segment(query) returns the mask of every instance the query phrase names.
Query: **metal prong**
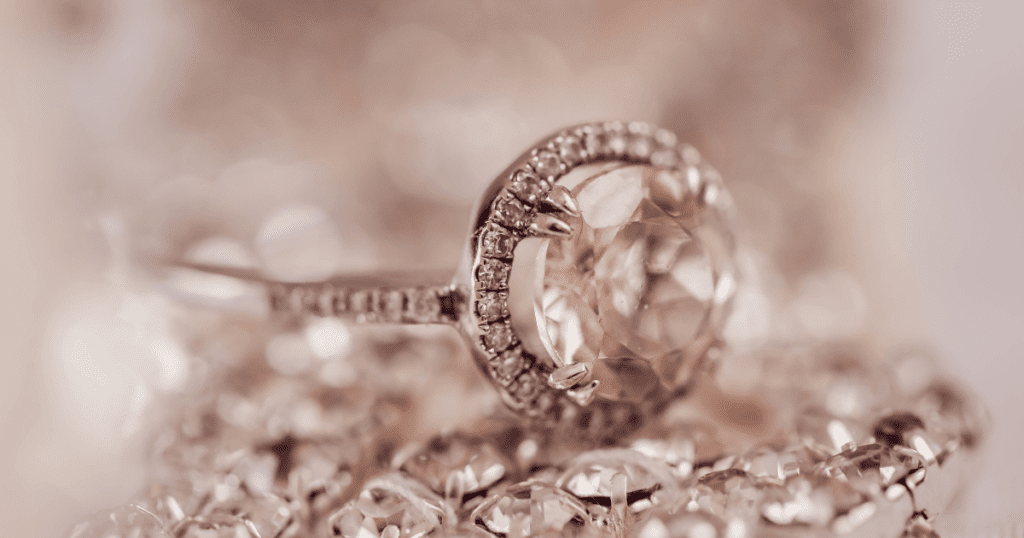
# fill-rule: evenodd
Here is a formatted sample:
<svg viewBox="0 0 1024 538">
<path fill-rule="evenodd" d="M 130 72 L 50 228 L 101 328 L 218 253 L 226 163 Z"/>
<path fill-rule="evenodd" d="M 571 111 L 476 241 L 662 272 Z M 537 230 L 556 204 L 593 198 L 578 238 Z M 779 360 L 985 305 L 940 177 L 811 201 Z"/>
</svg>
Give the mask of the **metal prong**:
<svg viewBox="0 0 1024 538">
<path fill-rule="evenodd" d="M 550 214 L 538 213 L 529 227 L 530 234 L 537 236 L 560 239 L 565 239 L 571 237 L 573 231 L 571 226 L 564 221 Z"/>
<path fill-rule="evenodd" d="M 580 212 L 578 204 L 573 194 L 563 185 L 555 185 L 551 190 L 544 201 L 555 208 L 573 217 L 580 217 Z"/>
<path fill-rule="evenodd" d="M 548 384 L 555 389 L 562 390 L 568 389 L 576 385 L 585 379 L 590 374 L 590 365 L 586 363 L 573 363 L 558 368 L 549 374 L 548 380 Z"/>
<path fill-rule="evenodd" d="M 582 407 L 586 407 L 593 401 L 596 396 L 596 390 L 599 385 L 599 381 L 595 379 L 583 386 L 565 391 L 565 394 L 569 397 L 576 403 Z"/>
</svg>

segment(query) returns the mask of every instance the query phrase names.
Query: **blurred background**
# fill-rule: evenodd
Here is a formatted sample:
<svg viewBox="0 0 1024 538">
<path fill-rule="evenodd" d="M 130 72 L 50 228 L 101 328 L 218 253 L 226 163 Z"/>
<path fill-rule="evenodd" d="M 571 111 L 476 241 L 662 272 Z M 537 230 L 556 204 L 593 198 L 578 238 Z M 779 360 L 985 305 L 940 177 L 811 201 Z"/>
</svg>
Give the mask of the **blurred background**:
<svg viewBox="0 0 1024 538">
<path fill-rule="evenodd" d="M 882 354 L 905 345 L 930 345 L 981 394 L 992 411 L 992 432 L 975 486 L 961 498 L 957 517 L 944 519 L 944 536 L 975 536 L 1009 529 L 1024 516 L 1023 444 L 1024 312 L 1024 153 L 1024 41 L 1018 29 L 1024 7 L 1012 1 L 870 0 L 839 2 L 808 0 L 580 2 L 243 0 L 9 0 L 0 4 L 0 290 L 0 331 L 7 351 L 0 361 L 0 535 L 62 537 L 76 520 L 131 498 L 146 481 L 142 462 L 147 440 L 160 427 L 161 409 L 192 377 L 160 295 L 135 276 L 139 260 L 179 257 L 202 240 L 283 278 L 312 278 L 349 270 L 448 268 L 458 259 L 477 193 L 524 148 L 547 132 L 575 122 L 608 118 L 643 119 L 671 128 L 700 150 L 724 175 L 738 206 L 745 265 L 760 269 L 762 293 L 740 297 L 746 323 L 737 338 L 795 335 L 856 340 Z M 764 314 L 768 302 L 783 302 L 795 314 L 784 322 Z M 304 229 L 299 241 L 281 231 Z"/>
</svg>

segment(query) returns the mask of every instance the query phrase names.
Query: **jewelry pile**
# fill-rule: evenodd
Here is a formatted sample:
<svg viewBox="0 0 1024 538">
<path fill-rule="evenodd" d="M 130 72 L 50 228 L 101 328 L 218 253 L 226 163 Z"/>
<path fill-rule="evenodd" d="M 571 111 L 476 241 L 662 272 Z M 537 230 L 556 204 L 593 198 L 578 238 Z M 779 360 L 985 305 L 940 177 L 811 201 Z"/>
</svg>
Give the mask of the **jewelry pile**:
<svg viewBox="0 0 1024 538">
<path fill-rule="evenodd" d="M 721 338 L 732 297 L 743 282 L 735 267 L 728 192 L 716 173 L 670 133 L 639 122 L 574 126 L 545 139 L 513 163 L 486 192 L 467 247 L 467 260 L 451 283 L 413 285 L 366 277 L 308 284 L 271 283 L 245 273 L 185 263 L 171 272 L 179 294 L 190 277 L 235 279 L 253 284 L 266 307 L 255 316 L 181 307 L 184 339 L 196 366 L 198 391 L 181 404 L 182 412 L 153 442 L 149 487 L 135 502 L 98 515 L 74 528 L 70 538 L 218 538 L 357 537 L 362 538 L 578 536 L 725 538 L 801 536 L 935 536 L 931 522 L 949 506 L 967 475 L 984 433 L 984 412 L 926 353 L 914 350 L 879 360 L 851 343 L 780 342 L 740 351 Z"/>
</svg>

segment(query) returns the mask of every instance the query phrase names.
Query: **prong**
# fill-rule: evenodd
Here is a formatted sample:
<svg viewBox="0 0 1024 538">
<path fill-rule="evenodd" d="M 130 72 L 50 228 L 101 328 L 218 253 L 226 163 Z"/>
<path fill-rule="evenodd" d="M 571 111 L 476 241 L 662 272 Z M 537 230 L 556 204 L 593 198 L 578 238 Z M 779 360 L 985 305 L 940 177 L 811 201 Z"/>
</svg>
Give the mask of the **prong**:
<svg viewBox="0 0 1024 538">
<path fill-rule="evenodd" d="M 555 208 L 573 217 L 580 217 L 580 212 L 578 204 L 573 194 L 563 185 L 555 185 L 548 194 L 547 198 L 544 201 Z"/>
<path fill-rule="evenodd" d="M 550 214 L 542 213 L 538 213 L 529 227 L 529 232 L 533 235 L 543 237 L 559 239 L 565 239 L 571 237 L 573 232 L 572 227 L 564 221 Z"/>
<path fill-rule="evenodd" d="M 586 407 L 593 401 L 596 396 L 596 390 L 599 385 L 599 381 L 595 379 L 590 381 L 588 384 L 572 389 L 566 390 L 565 394 L 581 407 Z"/>
<path fill-rule="evenodd" d="M 548 384 L 553 388 L 560 390 L 568 389 L 576 385 L 585 379 L 590 373 L 590 365 L 586 363 L 571 363 L 558 368 L 549 374 L 548 379 Z"/>
</svg>

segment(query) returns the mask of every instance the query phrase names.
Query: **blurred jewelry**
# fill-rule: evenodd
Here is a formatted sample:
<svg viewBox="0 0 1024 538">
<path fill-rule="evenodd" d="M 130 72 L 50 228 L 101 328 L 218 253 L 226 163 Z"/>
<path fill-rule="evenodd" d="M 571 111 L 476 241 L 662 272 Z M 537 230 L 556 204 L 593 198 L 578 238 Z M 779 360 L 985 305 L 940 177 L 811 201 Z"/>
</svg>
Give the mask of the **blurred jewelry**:
<svg viewBox="0 0 1024 538">
<path fill-rule="evenodd" d="M 467 244 L 465 259 L 449 283 L 421 275 L 344 277 L 321 283 L 265 283 L 271 312 L 295 316 L 337 316 L 364 323 L 451 324 L 461 332 L 479 364 L 512 410 L 548 420 L 562 415 L 567 407 L 591 405 L 595 398 L 639 402 L 652 409 L 671 392 L 686 387 L 699 363 L 719 342 L 720 332 L 736 283 L 732 237 L 727 220 L 732 205 L 719 177 L 690 146 L 678 143 L 674 133 L 640 122 L 606 122 L 570 127 L 548 137 L 524 153 L 484 191 Z M 260 281 L 259 276 L 194 264 L 191 268 Z"/>
<path fill-rule="evenodd" d="M 540 422 L 506 419 L 467 424 L 455 432 L 419 435 L 414 423 L 420 394 L 397 377 L 357 386 L 341 397 L 310 380 L 287 383 L 273 376 L 244 390 L 220 386 L 220 396 L 188 406 L 181 420 L 155 443 L 152 484 L 136 502 L 98 515 L 77 527 L 70 538 L 146 537 L 239 538 L 470 536 L 509 538 L 537 536 L 606 536 L 718 538 L 833 536 L 880 537 L 937 536 L 931 526 L 969 479 L 984 431 L 984 416 L 974 400 L 939 370 L 933 358 L 919 352 L 905 353 L 884 365 L 848 347 L 785 345 L 742 356 L 724 356 L 758 372 L 755 385 L 741 392 L 726 391 L 715 377 L 705 374 L 694 393 L 668 400 L 663 413 L 642 417 L 643 428 L 600 441 L 581 439 L 579 430 L 602 425 L 594 414 L 553 428 Z M 428 353 L 424 358 L 435 368 L 442 356 Z"/>
</svg>

